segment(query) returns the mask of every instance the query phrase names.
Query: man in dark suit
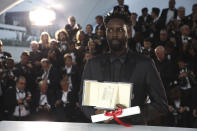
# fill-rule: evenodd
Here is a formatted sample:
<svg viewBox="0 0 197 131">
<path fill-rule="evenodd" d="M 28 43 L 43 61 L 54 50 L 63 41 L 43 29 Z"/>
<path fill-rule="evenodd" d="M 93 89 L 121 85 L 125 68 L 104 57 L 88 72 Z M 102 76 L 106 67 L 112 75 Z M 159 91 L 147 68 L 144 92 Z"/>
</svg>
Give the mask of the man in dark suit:
<svg viewBox="0 0 197 131">
<path fill-rule="evenodd" d="M 64 78 L 66 75 L 68 78 L 69 86 L 68 90 L 71 91 L 72 91 L 72 93 L 75 97 L 73 99 L 74 104 L 76 104 L 77 101 L 78 103 L 78 96 L 80 84 L 80 79 L 79 70 L 72 62 L 72 57 L 71 55 L 67 53 L 67 54 L 64 55 L 64 59 L 65 65 L 63 69 L 62 70 L 62 77 Z"/>
<path fill-rule="evenodd" d="M 95 29 L 95 35 L 99 29 L 100 30 L 101 30 L 105 32 L 106 29 L 105 28 L 103 21 L 103 17 L 99 15 L 95 17 L 97 25 Z"/>
<path fill-rule="evenodd" d="M 104 54 L 89 60 L 85 67 L 82 78 L 81 89 L 81 95 L 83 91 L 83 87 L 82 87 L 84 80 L 91 80 L 115 82 L 120 82 L 133 83 L 134 87 L 133 88 L 133 96 L 134 96 L 131 100 L 131 107 L 136 106 L 140 106 L 141 110 L 141 114 L 129 117 L 123 118 L 120 120 L 128 122 L 126 123 L 139 124 L 151 123 L 155 120 L 161 117 L 168 112 L 167 100 L 162 82 L 154 64 L 152 60 L 143 56 L 134 53 L 128 50 L 127 46 L 128 38 L 127 29 L 127 25 L 129 22 L 129 14 L 125 13 L 118 13 L 113 13 L 108 15 L 105 19 L 106 30 L 106 34 L 108 42 L 111 52 L 108 54 Z M 97 110 L 93 107 L 89 106 L 82 106 L 82 109 L 88 118 L 92 115 L 99 114 L 105 112 L 102 110 Z M 147 104 L 145 101 L 147 96 L 150 96 L 151 103 Z M 116 107 L 123 108 L 125 107 L 119 103 Z"/>
<path fill-rule="evenodd" d="M 8 119 L 9 120 L 26 120 L 30 119 L 28 118 L 30 114 L 30 110 L 31 94 L 30 92 L 26 90 L 26 81 L 25 77 L 19 76 L 16 82 L 16 87 L 9 87 L 6 92 L 5 92 L 3 96 L 4 98 L 4 112 L 7 113 Z"/>
<path fill-rule="evenodd" d="M 48 89 L 50 92 L 54 92 L 54 93 L 58 91 L 60 88 L 59 82 L 61 77 L 60 71 L 55 67 L 51 64 L 49 60 L 45 58 L 44 57 L 41 61 L 41 63 L 43 71 L 42 75 L 40 79 L 43 80 L 47 81 L 48 85 Z"/>
<path fill-rule="evenodd" d="M 145 37 L 148 37 L 150 33 L 150 29 L 149 31 L 150 25 L 152 21 L 151 15 L 148 14 L 148 9 L 147 8 L 143 8 L 142 10 L 142 14 L 143 15 L 139 16 L 138 23 L 141 27 L 141 31 L 144 33 Z"/>
<path fill-rule="evenodd" d="M 48 85 L 46 81 L 44 80 L 43 80 L 39 82 L 39 90 L 37 90 L 32 98 L 32 104 L 34 119 L 37 120 L 52 120 L 54 119 L 52 115 L 53 110 L 54 112 L 55 104 L 56 97 L 55 96 L 55 92 L 52 92 L 48 90 Z"/>
<path fill-rule="evenodd" d="M 175 0 L 169 0 L 169 8 L 167 8 L 163 9 L 160 17 L 160 21 L 162 22 L 162 27 L 164 27 L 172 20 L 177 18 L 177 9 L 175 8 L 175 4 L 176 4 Z"/>
</svg>

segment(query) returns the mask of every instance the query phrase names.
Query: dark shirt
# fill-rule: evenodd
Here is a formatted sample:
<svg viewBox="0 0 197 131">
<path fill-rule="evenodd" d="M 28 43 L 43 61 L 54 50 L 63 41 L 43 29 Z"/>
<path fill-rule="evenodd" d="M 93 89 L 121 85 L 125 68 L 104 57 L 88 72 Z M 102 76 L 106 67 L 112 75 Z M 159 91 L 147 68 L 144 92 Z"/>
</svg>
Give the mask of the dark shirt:
<svg viewBox="0 0 197 131">
<path fill-rule="evenodd" d="M 81 97 L 80 102 L 82 102 L 83 83 L 85 79 L 86 80 L 109 81 L 113 82 L 116 81 L 120 82 L 133 83 L 133 92 L 134 98 L 131 99 L 131 107 L 136 106 L 140 106 L 141 110 L 141 114 L 133 116 L 126 118 L 122 118 L 129 123 L 136 124 L 144 124 L 149 121 L 154 120 L 161 116 L 162 116 L 168 112 L 167 98 L 166 97 L 164 88 L 161 80 L 154 64 L 152 60 L 143 56 L 134 53 L 130 51 L 127 52 L 119 57 L 121 58 L 116 58 L 111 54 L 105 54 L 97 56 L 89 60 L 85 67 L 82 78 L 81 89 L 80 93 Z M 87 117 L 90 118 L 90 116 L 95 114 L 96 109 L 93 107 L 82 106 L 82 109 Z M 145 102 L 147 95 L 150 96 L 151 101 L 150 105 Z"/>
</svg>

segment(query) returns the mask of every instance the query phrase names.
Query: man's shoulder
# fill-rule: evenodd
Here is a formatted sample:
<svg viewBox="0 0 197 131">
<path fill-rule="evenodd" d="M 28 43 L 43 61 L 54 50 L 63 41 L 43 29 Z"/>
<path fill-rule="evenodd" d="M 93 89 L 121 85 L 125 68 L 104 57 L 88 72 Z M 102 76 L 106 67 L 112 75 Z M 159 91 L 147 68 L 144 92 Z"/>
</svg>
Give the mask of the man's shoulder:
<svg viewBox="0 0 197 131">
<path fill-rule="evenodd" d="M 139 54 L 135 52 L 129 51 L 128 54 L 129 59 L 135 60 L 135 62 L 148 62 L 152 61 L 151 58 L 149 58 L 141 54 Z"/>
<path fill-rule="evenodd" d="M 90 63 L 99 63 L 107 59 L 108 57 L 109 59 L 109 54 L 108 53 L 106 54 L 101 54 L 94 57 L 88 60 Z"/>
</svg>

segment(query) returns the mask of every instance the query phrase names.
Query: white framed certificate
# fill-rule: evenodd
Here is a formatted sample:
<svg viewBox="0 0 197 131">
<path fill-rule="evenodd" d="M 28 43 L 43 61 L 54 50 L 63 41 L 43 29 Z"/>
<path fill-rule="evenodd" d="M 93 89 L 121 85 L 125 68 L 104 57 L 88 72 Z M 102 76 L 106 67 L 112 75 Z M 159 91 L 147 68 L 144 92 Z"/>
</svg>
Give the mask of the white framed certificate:
<svg viewBox="0 0 197 131">
<path fill-rule="evenodd" d="M 113 82 L 101 82 L 89 80 L 85 80 L 84 83 L 83 88 L 82 105 L 85 106 L 94 106 L 95 108 L 108 109 L 116 109 L 116 105 L 119 104 L 121 104 L 128 108 L 129 107 L 130 107 L 132 95 L 133 88 L 133 84 L 131 83 Z"/>
</svg>

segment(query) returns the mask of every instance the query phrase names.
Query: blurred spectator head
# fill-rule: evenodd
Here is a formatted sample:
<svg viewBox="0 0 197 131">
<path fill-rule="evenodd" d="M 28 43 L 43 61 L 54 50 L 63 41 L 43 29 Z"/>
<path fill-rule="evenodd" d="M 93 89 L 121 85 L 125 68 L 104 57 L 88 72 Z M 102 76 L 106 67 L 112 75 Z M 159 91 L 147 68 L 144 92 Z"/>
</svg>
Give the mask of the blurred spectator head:
<svg viewBox="0 0 197 131">
<path fill-rule="evenodd" d="M 61 30 L 57 30 L 55 34 L 55 39 L 58 41 L 69 41 L 69 36 L 68 32 L 64 29 L 59 29 Z"/>
<path fill-rule="evenodd" d="M 96 16 L 95 20 L 96 18 L 96 23 L 99 25 L 103 23 L 103 17 L 99 15 L 97 16 Z"/>
<path fill-rule="evenodd" d="M 85 40 L 85 35 L 84 31 L 80 30 L 79 30 L 76 35 L 76 39 L 78 43 L 79 43 L 84 40 Z"/>
<path fill-rule="evenodd" d="M 86 26 L 86 30 L 87 34 L 91 34 L 93 30 L 93 26 L 91 24 L 87 24 Z"/>
<path fill-rule="evenodd" d="M 138 20 L 137 19 L 137 15 L 138 17 L 137 13 L 133 12 L 132 14 L 131 12 L 131 17 L 130 18 L 131 22 L 134 21 Z"/>
<path fill-rule="evenodd" d="M 167 41 L 168 37 L 168 34 L 166 29 L 161 29 L 160 32 L 160 41 L 165 41 L 163 42 Z"/>
<path fill-rule="evenodd" d="M 0 39 L 0 52 L 2 52 L 3 44 L 3 43 Z"/>
<path fill-rule="evenodd" d="M 70 24 L 66 24 L 65 29 L 69 34 L 72 32 L 72 26 Z"/>
<path fill-rule="evenodd" d="M 178 58 L 177 62 L 179 69 L 181 69 L 185 68 L 185 63 L 182 57 Z"/>
<path fill-rule="evenodd" d="M 6 68 L 11 69 L 13 68 L 15 64 L 14 63 L 14 59 L 12 58 L 8 58 L 7 57 L 6 62 L 5 64 Z"/>
<path fill-rule="evenodd" d="M 59 47 L 58 43 L 55 39 L 51 39 L 50 44 L 50 48 L 53 49 L 58 49 Z"/>
<path fill-rule="evenodd" d="M 39 46 L 37 41 L 31 41 L 30 45 L 33 52 L 36 52 L 38 50 Z"/>
<path fill-rule="evenodd" d="M 144 41 L 143 45 L 144 43 L 144 48 L 147 49 L 151 48 L 152 44 L 152 39 L 150 38 L 145 38 Z"/>
<path fill-rule="evenodd" d="M 43 80 L 42 79 L 39 83 L 39 87 L 40 91 L 42 94 L 46 94 L 48 89 L 48 86 L 47 81 Z"/>
<path fill-rule="evenodd" d="M 85 52 L 84 59 L 83 57 L 83 62 L 85 62 L 85 63 L 90 59 L 93 57 L 91 53 L 89 52 Z"/>
<path fill-rule="evenodd" d="M 26 85 L 26 78 L 23 76 L 19 76 L 16 81 L 16 86 L 19 90 L 23 91 L 25 89 Z"/>
<path fill-rule="evenodd" d="M 185 16 L 185 8 L 182 6 L 178 8 L 178 14 L 177 14 L 182 20 Z"/>
<path fill-rule="evenodd" d="M 74 26 L 76 22 L 76 20 L 74 16 L 69 16 L 68 19 L 68 23 L 72 26 Z"/>
<path fill-rule="evenodd" d="M 49 33 L 47 32 L 42 32 L 40 36 L 40 43 L 45 44 L 49 44 L 50 42 L 50 38 L 51 40 Z"/>
<path fill-rule="evenodd" d="M 189 36 L 190 34 L 190 27 L 187 25 L 185 24 L 181 26 L 180 30 L 182 35 L 185 36 Z"/>
<path fill-rule="evenodd" d="M 186 53 L 190 55 L 191 56 L 195 56 L 196 54 L 195 50 L 191 42 L 189 42 L 186 48 Z"/>
<path fill-rule="evenodd" d="M 64 60 L 65 64 L 67 67 L 71 67 L 72 65 L 72 56 L 68 53 L 67 52 L 64 56 Z"/>
<path fill-rule="evenodd" d="M 158 17 L 160 13 L 160 9 L 155 7 L 153 8 L 152 9 L 152 10 L 151 14 L 152 18 L 157 18 Z"/>
<path fill-rule="evenodd" d="M 29 54 L 30 56 L 29 51 L 26 51 L 22 52 L 20 59 L 21 57 L 21 61 L 19 61 L 23 64 L 27 64 L 28 62 L 29 56 Z"/>
<path fill-rule="evenodd" d="M 71 52 L 75 51 L 76 47 L 75 49 L 75 43 L 73 42 L 71 42 L 68 47 L 70 52 Z"/>
<path fill-rule="evenodd" d="M 41 58 L 41 65 L 44 71 L 48 71 L 49 68 L 51 64 L 49 60 L 47 58 L 43 58 L 42 60 Z"/>
<path fill-rule="evenodd" d="M 124 0 L 117 0 L 119 5 L 122 5 L 120 6 L 124 5 Z"/>
<path fill-rule="evenodd" d="M 68 91 L 69 84 L 69 80 L 67 75 L 65 75 L 60 82 L 60 85 L 63 91 L 66 91 L 64 92 Z"/>
<path fill-rule="evenodd" d="M 174 49 L 174 43 L 170 41 L 168 41 L 165 46 L 166 53 L 169 54 L 173 53 Z"/>
<path fill-rule="evenodd" d="M 165 58 L 165 48 L 164 47 L 160 45 L 161 46 L 157 46 L 155 49 L 155 54 L 157 58 L 159 61 L 163 61 Z"/>
<path fill-rule="evenodd" d="M 89 40 L 88 43 L 88 48 L 90 52 L 94 52 L 95 50 L 96 44 L 93 40 Z"/>
<path fill-rule="evenodd" d="M 169 0 L 169 8 L 171 9 L 175 8 L 176 1 L 174 0 Z"/>
<path fill-rule="evenodd" d="M 181 97 L 181 92 L 179 88 L 175 87 L 171 89 L 169 95 L 170 100 L 172 101 L 179 100 Z"/>
<path fill-rule="evenodd" d="M 147 16 L 148 14 L 148 7 L 147 9 L 146 7 L 141 10 L 143 16 Z"/>
<path fill-rule="evenodd" d="M 193 14 L 197 14 L 197 4 L 194 4 L 192 7 L 192 12 Z"/>
<path fill-rule="evenodd" d="M 104 31 L 102 29 L 98 29 L 96 32 L 96 36 L 99 38 L 104 36 Z"/>
</svg>

